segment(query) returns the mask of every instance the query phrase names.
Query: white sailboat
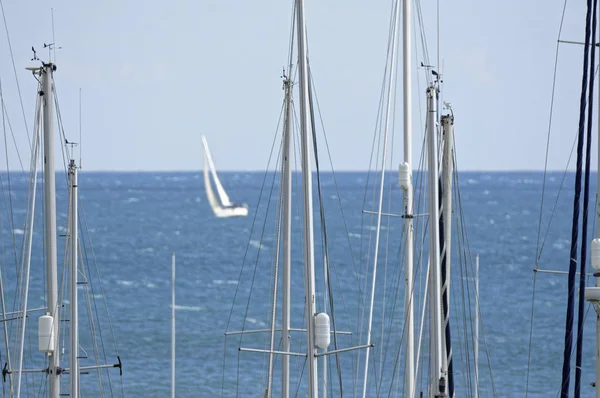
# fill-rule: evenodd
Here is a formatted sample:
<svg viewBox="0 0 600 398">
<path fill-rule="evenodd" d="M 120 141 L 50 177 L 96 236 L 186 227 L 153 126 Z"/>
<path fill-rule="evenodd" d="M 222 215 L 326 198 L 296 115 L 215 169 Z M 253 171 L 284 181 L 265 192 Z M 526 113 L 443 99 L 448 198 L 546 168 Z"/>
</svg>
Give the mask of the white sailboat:
<svg viewBox="0 0 600 398">
<path fill-rule="evenodd" d="M 215 168 L 205 136 L 202 136 L 203 147 L 204 151 L 204 165 L 203 169 L 206 194 L 210 205 L 215 215 L 220 218 L 237 217 L 248 216 L 248 207 L 246 203 L 240 204 L 231 202 L 228 195 L 223 187 L 217 174 Z M 217 190 L 218 198 L 216 197 L 212 188 L 211 179 L 210 180 L 211 175 Z"/>
</svg>

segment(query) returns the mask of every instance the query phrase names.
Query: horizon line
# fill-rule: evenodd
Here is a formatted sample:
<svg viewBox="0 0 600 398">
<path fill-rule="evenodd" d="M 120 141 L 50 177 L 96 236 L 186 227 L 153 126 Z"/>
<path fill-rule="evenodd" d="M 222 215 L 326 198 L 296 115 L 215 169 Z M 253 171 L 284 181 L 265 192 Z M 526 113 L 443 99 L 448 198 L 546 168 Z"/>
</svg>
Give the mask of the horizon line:
<svg viewBox="0 0 600 398">
<path fill-rule="evenodd" d="M 80 172 L 101 173 L 198 173 L 202 173 L 204 169 L 126 169 L 91 169 L 79 168 Z M 546 172 L 550 173 L 563 172 L 575 172 L 575 170 L 553 169 L 544 170 L 542 169 L 465 169 L 456 171 L 459 173 L 469 172 L 490 173 L 515 173 L 538 172 Z M 235 169 L 222 169 L 215 172 L 222 173 L 264 173 L 265 169 L 253 169 L 249 170 Z M 340 170 L 332 170 L 321 170 L 321 172 L 330 173 L 358 173 L 373 172 L 374 170 L 346 169 Z M 10 171 L 14 173 L 21 172 L 30 172 L 26 170 L 17 171 L 13 170 L 0 169 L 0 173 L 6 173 Z M 56 174 L 65 171 L 61 169 L 55 169 Z M 399 170 L 389 168 L 388 172 L 396 172 Z M 273 169 L 265 171 L 275 172 L 279 170 Z M 299 172 L 302 170 L 293 170 L 293 172 Z M 418 168 L 412 172 L 419 172 Z M 590 172 L 597 172 L 597 170 L 590 170 Z M 311 172 L 316 173 L 314 169 Z M 38 172 L 43 174 L 43 171 Z M 381 170 L 376 170 L 378 172 Z"/>
</svg>

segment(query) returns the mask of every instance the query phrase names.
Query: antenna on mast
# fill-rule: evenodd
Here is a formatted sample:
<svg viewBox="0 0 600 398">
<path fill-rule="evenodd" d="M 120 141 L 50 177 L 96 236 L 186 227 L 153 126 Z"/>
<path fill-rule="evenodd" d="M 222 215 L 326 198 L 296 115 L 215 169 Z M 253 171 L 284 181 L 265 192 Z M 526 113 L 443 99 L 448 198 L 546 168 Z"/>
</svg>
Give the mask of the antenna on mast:
<svg viewBox="0 0 600 398">
<path fill-rule="evenodd" d="M 80 87 L 79 89 L 79 140 L 80 144 L 79 151 L 79 167 L 81 170 L 82 164 L 82 95 L 82 91 Z"/>
<path fill-rule="evenodd" d="M 69 153 L 69 158 L 72 159 L 74 159 L 74 147 L 75 147 L 79 144 L 76 142 L 72 142 L 68 141 L 65 137 L 64 141 L 65 147 L 70 146 L 70 151 L 68 147 L 67 150 L 68 155 Z"/>
</svg>

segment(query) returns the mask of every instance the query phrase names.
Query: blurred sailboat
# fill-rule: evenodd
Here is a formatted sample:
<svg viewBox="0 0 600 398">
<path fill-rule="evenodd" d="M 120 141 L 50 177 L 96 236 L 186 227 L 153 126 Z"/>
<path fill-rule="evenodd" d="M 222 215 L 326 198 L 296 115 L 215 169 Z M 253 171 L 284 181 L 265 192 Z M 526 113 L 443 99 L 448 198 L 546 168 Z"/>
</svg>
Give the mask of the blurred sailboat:
<svg viewBox="0 0 600 398">
<path fill-rule="evenodd" d="M 247 204 L 232 203 L 222 185 L 216 172 L 215 168 L 206 139 L 203 135 L 202 139 L 204 151 L 204 179 L 206 194 L 210 205 L 215 215 L 220 218 L 244 216 L 248 216 L 248 208 Z M 215 196 L 210 179 L 211 174 L 217 191 L 218 198 Z"/>
</svg>

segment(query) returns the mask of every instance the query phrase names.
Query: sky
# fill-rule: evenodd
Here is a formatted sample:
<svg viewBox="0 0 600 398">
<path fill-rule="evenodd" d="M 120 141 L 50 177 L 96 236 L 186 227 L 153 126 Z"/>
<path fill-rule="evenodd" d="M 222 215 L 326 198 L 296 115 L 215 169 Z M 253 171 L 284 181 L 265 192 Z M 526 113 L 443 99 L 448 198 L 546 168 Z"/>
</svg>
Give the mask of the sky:
<svg viewBox="0 0 600 398">
<path fill-rule="evenodd" d="M 31 47 L 35 47 L 40 58 L 48 59 L 42 44 L 53 42 L 52 7 L 55 43 L 62 48 L 56 51 L 56 87 L 67 140 L 79 141 L 79 91 L 82 95 L 82 166 L 84 170 L 200 170 L 202 166 L 202 135 L 206 135 L 217 170 L 265 170 L 283 102 L 281 73 L 288 56 L 292 1 L 261 0 L 257 1 L 209 0 L 139 1 L 129 0 L 83 1 L 68 0 L 46 1 L 2 1 L 7 30 L 0 28 L 0 77 L 9 121 L 25 168 L 28 162 L 28 145 L 15 75 L 19 83 L 28 129 L 32 129 L 37 81 L 23 68 L 33 65 Z M 420 0 L 430 59 L 443 74 L 442 99 L 451 103 L 455 116 L 456 150 L 459 170 L 540 170 L 544 168 L 556 45 L 564 0 L 549 0 L 542 2 L 512 1 L 440 0 L 439 65 L 436 53 L 436 0 Z M 368 169 L 385 63 L 392 0 L 305 0 L 310 64 L 335 171 Z M 560 45 L 548 169 L 564 170 L 577 130 L 583 45 Z M 415 68 L 424 58 L 420 44 L 414 43 L 413 115 L 414 123 L 413 156 L 418 158 L 424 126 L 425 90 L 424 70 Z M 585 4 L 571 1 L 567 6 L 561 39 L 583 41 Z M 402 161 L 401 84 L 396 109 L 396 126 L 392 163 Z M 8 132 L 9 168 L 21 168 Z M 15 63 L 13 67 L 6 31 L 9 36 Z M 0 168 L 7 169 L 5 156 Z"/>
</svg>

